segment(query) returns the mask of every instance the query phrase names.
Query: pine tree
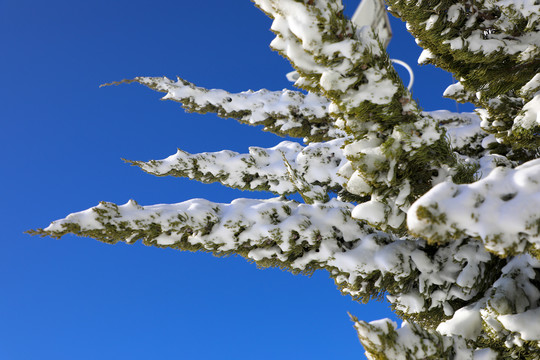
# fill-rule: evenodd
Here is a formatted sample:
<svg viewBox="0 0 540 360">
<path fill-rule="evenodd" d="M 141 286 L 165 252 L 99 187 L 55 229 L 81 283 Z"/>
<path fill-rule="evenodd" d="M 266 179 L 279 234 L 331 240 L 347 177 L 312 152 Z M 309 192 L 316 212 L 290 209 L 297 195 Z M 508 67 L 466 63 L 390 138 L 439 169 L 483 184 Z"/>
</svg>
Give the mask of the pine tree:
<svg viewBox="0 0 540 360">
<path fill-rule="evenodd" d="M 382 44 L 369 28 L 357 28 L 344 16 L 341 0 L 254 0 L 255 5 L 273 19 L 271 47 L 289 60 L 299 75 L 294 85 L 301 90 L 232 92 L 201 88 L 183 79 L 139 77 L 119 83 L 135 82 L 166 94 L 164 98 L 177 101 L 189 112 L 212 113 L 250 125 L 262 125 L 264 131 L 303 139 L 303 144 L 286 140 L 271 148 L 251 147 L 246 155 L 230 151 L 191 154 L 181 150 L 166 159 L 146 162 L 127 161 L 152 175 L 188 177 L 206 183 L 217 182 L 236 189 L 273 192 L 277 197 L 265 200 L 238 199 L 226 205 L 198 199 L 170 205 L 139 206 L 134 200 L 122 205 L 103 202 L 88 210 L 76 213 L 30 233 L 59 238 L 70 233 L 110 243 L 143 241 L 146 245 L 212 253 L 219 256 L 237 254 L 264 267 L 277 267 L 306 275 L 322 268 L 328 271 L 341 292 L 362 303 L 385 295 L 404 322 L 400 327 L 388 319 L 367 323 L 352 317 L 367 356 L 374 359 L 536 359 L 540 358 L 540 163 L 540 3 L 534 0 L 388 1 L 391 13 L 407 22 L 408 28 L 424 49 L 420 60 L 451 72 L 460 81 L 446 90 L 445 96 L 477 106 L 476 113 L 423 112 L 395 72 Z M 300 202 L 290 199 L 296 193 L 304 200 Z"/>
</svg>

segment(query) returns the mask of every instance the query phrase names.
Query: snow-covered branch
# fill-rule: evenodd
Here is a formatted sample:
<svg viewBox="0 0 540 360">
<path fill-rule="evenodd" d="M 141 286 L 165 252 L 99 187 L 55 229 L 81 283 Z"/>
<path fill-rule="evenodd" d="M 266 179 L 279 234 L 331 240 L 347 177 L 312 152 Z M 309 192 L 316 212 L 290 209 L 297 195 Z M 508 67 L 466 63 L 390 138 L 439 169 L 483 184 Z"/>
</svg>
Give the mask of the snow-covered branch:
<svg viewBox="0 0 540 360">
<path fill-rule="evenodd" d="M 457 310 L 451 318 L 438 325 L 436 330 L 441 334 L 454 337 L 458 336 L 481 347 L 486 346 L 496 349 L 500 352 L 498 359 L 538 359 L 538 346 L 540 339 L 540 327 L 538 321 L 540 301 L 540 292 L 538 288 L 538 277 L 540 262 L 527 254 L 512 258 L 502 269 L 500 275 L 483 297 Z"/>
<path fill-rule="evenodd" d="M 392 12 L 407 22 L 409 31 L 419 40 L 419 45 L 426 49 L 418 61 L 425 63 L 431 63 L 453 73 L 460 83 L 448 89 L 445 95 L 460 100 L 472 101 L 476 105 L 485 109 L 482 127 L 497 137 L 500 142 L 491 144 L 500 153 L 509 153 L 516 159 L 527 160 L 535 156 L 535 151 L 540 145 L 540 139 L 534 135 L 540 131 L 540 122 L 534 120 L 534 126 L 521 129 L 515 127 L 515 118 L 523 109 L 524 99 L 517 94 L 520 90 L 538 71 L 540 64 L 540 3 L 533 1 L 494 1 L 482 0 L 458 2 L 452 1 L 445 2 L 388 0 Z"/>
<path fill-rule="evenodd" d="M 138 77 L 132 80 L 124 80 L 113 84 L 137 82 L 157 91 L 167 93 L 162 99 L 180 102 L 186 111 L 200 113 L 215 113 L 220 117 L 237 119 L 241 123 L 264 126 L 263 130 L 271 132 L 281 136 L 289 136 L 303 138 L 308 142 L 323 141 L 343 137 L 344 133 L 334 127 L 333 120 L 328 113 L 329 100 L 313 93 L 304 94 L 300 92 L 285 89 L 281 91 L 270 91 L 265 89 L 257 91 L 247 91 L 239 93 L 232 93 L 219 89 L 205 89 L 180 78 L 176 82 L 165 77 Z"/>
<path fill-rule="evenodd" d="M 276 198 L 267 200 L 237 199 L 229 204 L 213 203 L 203 199 L 195 199 L 172 205 L 141 206 L 132 200 L 121 206 L 103 202 L 91 209 L 73 214 L 64 219 L 53 222 L 50 226 L 32 233 L 60 238 L 68 233 L 89 237 L 108 243 L 124 242 L 132 243 L 141 238 L 146 245 L 175 248 L 182 250 L 211 252 L 218 256 L 238 254 L 264 267 L 275 266 L 295 272 L 310 273 L 316 269 L 327 268 L 341 289 L 357 298 L 364 296 L 371 297 L 381 291 L 381 273 L 371 257 L 371 265 L 364 267 L 362 259 L 368 260 L 380 244 L 392 244 L 392 238 L 388 235 L 375 231 L 350 217 L 351 205 L 332 198 L 328 203 L 308 205 Z M 365 244 L 359 249 L 358 244 Z"/>
<path fill-rule="evenodd" d="M 490 349 L 481 349 L 475 350 L 469 347 L 463 338 L 456 336 L 444 336 L 433 330 L 427 330 L 413 323 L 404 322 L 400 328 L 389 319 L 376 320 L 368 323 L 352 317 L 361 342 L 366 350 L 366 355 L 371 359 L 397 360 L 420 359 L 460 359 L 483 360 L 493 360 L 497 359 L 497 353 Z"/>
<path fill-rule="evenodd" d="M 226 150 L 218 152 L 191 154 L 180 150 L 175 154 L 163 160 L 152 160 L 148 162 L 132 161 L 128 162 L 139 167 L 146 172 L 158 176 L 167 176 L 186 177 L 206 183 L 219 182 L 229 187 L 245 190 L 269 191 L 279 195 L 289 195 L 299 191 L 298 186 L 291 177 L 286 165 L 290 166 L 296 176 L 302 179 L 309 185 L 309 192 L 319 192 L 319 198 L 327 196 L 328 192 L 341 190 L 346 179 L 339 175 L 339 171 L 346 161 L 341 148 L 344 142 L 344 138 L 321 143 L 313 143 L 303 146 L 295 142 L 284 141 L 271 148 L 249 147 L 249 154 L 240 154 L 236 152 Z"/>
<path fill-rule="evenodd" d="M 459 237 L 468 236 L 482 239 L 487 249 L 501 256 L 506 256 L 530 251 L 538 255 L 540 248 L 540 216 L 538 210 L 540 206 L 540 159 L 528 162 L 514 169 L 506 167 L 497 167 L 485 178 L 471 184 L 458 185 L 447 181 L 436 186 L 417 201 L 411 208 L 408 215 L 408 227 L 414 233 L 436 243 L 443 243 Z"/>
<path fill-rule="evenodd" d="M 217 255 L 227 255 L 236 253 L 257 262 L 289 267 L 296 272 L 307 271 L 312 264 L 328 261 L 335 253 L 345 251 L 355 241 L 370 233 L 360 223 L 351 219 L 348 215 L 350 206 L 335 199 L 326 204 L 306 205 L 293 201 L 277 198 L 268 200 L 238 199 L 229 204 L 214 203 L 203 199 L 193 199 L 182 203 L 167 205 L 140 206 L 133 199 L 121 206 L 104 202 L 88 210 L 72 214 L 65 219 L 56 221 L 38 233 L 59 237 L 69 233 L 96 238 L 98 240 L 109 243 L 121 241 L 132 243 L 141 238 L 145 244 L 161 247 L 170 247 L 193 251 L 198 250 L 212 252 Z"/>
<path fill-rule="evenodd" d="M 326 203 L 304 204 L 275 198 L 267 200 L 238 199 L 229 204 L 214 203 L 199 198 L 172 205 L 141 206 L 132 201 L 120 206 L 104 202 L 93 208 L 68 216 L 32 233 L 57 237 L 70 233 L 93 238 L 108 243 L 124 242 L 132 243 L 139 239 L 148 245 L 176 248 L 182 250 L 211 252 L 217 255 L 238 254 L 262 266 L 276 266 L 295 272 L 309 273 L 318 269 L 326 269 L 343 293 L 351 295 L 355 299 L 366 301 L 387 292 L 396 309 L 405 316 L 429 324 L 445 318 L 453 313 L 455 304 L 465 300 L 469 300 L 482 293 L 487 279 L 498 275 L 489 265 L 494 259 L 476 242 L 454 242 L 438 248 L 429 247 L 421 240 L 403 239 L 375 230 L 349 216 L 353 205 L 333 199 Z"/>
<path fill-rule="evenodd" d="M 482 140 L 488 135 L 480 126 L 481 120 L 477 114 L 473 113 L 456 113 L 444 110 L 423 112 L 424 116 L 432 117 L 441 127 L 445 129 L 453 150 L 461 155 L 470 156 L 475 158 L 481 156 L 484 152 L 482 145 Z"/>
<path fill-rule="evenodd" d="M 343 14 L 343 6 L 340 0 L 314 0 L 305 2 L 292 0 L 255 0 L 256 5 L 273 19 L 272 29 L 278 37 L 270 44 L 273 48 L 289 59 L 302 77 L 297 85 L 317 88 L 333 100 L 339 99 L 340 110 L 350 113 L 364 101 L 382 105 L 392 102 L 394 96 L 402 86 L 399 77 L 393 75 L 392 66 L 373 33 L 367 29 L 357 32 L 354 26 Z"/>
<path fill-rule="evenodd" d="M 368 323 L 353 318 L 361 341 L 369 355 L 379 359 L 446 359 L 450 358 L 461 359 L 537 359 L 540 336 L 540 327 L 538 322 L 540 299 L 540 292 L 537 286 L 538 269 L 540 265 L 539 261 L 527 255 L 523 255 L 512 259 L 490 279 L 491 287 L 479 293 L 484 295 L 458 309 L 436 327 L 430 326 L 421 327 L 414 323 L 404 322 L 400 329 L 388 319 L 375 321 Z M 457 279 L 457 283 L 463 283 L 463 279 L 471 274 L 464 271 Z M 433 292 L 433 296 L 437 298 L 437 292 Z"/>
<path fill-rule="evenodd" d="M 427 50 L 421 57 L 423 63 L 431 63 L 453 72 L 465 87 L 474 93 L 481 91 L 480 97 L 494 98 L 512 89 L 516 90 L 523 86 L 534 74 L 532 64 L 537 63 L 540 52 L 540 4 L 533 1 L 495 1 L 481 0 L 461 2 L 436 2 L 436 8 L 432 2 L 417 3 L 397 0 L 389 0 L 390 10 L 408 23 L 408 30 L 420 40 L 420 45 Z M 451 56 L 456 61 L 449 61 Z"/>
</svg>

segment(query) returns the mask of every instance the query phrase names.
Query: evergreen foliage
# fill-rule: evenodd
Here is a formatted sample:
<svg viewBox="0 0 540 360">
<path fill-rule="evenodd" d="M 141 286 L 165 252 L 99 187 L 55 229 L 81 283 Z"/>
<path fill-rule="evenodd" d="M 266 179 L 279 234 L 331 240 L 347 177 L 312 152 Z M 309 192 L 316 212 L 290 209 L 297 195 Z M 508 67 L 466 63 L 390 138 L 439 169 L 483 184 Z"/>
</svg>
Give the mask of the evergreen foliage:
<svg viewBox="0 0 540 360">
<path fill-rule="evenodd" d="M 120 206 L 105 202 L 29 233 L 58 238 L 68 233 L 90 237 L 107 243 L 143 241 L 147 245 L 213 253 L 218 256 L 238 254 L 262 267 L 278 267 L 296 273 L 311 273 L 322 268 L 328 271 L 342 293 L 362 302 L 385 295 L 404 322 L 400 328 L 387 319 L 368 323 L 352 318 L 367 355 L 373 359 L 540 359 L 540 158 L 540 2 L 532 0 L 421 0 L 388 0 L 391 12 L 404 20 L 424 51 L 419 61 L 434 64 L 453 73 L 460 82 L 447 88 L 446 96 L 476 104 L 476 113 L 423 112 L 395 72 L 383 47 L 369 28 L 357 29 L 343 14 L 341 0 L 253 0 L 273 21 L 272 29 L 276 36 L 270 46 L 289 60 L 299 74 L 295 85 L 305 92 L 286 90 L 231 93 L 224 90 L 204 89 L 182 79 L 140 77 L 118 83 L 136 82 L 166 94 L 164 98 L 178 102 L 189 112 L 212 113 L 252 125 L 260 125 L 276 135 L 302 138 L 305 145 L 286 140 L 271 148 L 250 147 L 248 155 L 229 151 L 193 154 L 180 150 L 164 160 L 127 161 L 152 175 L 188 177 L 205 183 L 216 182 L 236 189 L 273 192 L 277 197 L 266 200 L 238 199 L 227 205 L 198 199 L 170 205 L 139 206 L 134 200 Z M 287 198 L 298 192 L 304 203 Z"/>
</svg>

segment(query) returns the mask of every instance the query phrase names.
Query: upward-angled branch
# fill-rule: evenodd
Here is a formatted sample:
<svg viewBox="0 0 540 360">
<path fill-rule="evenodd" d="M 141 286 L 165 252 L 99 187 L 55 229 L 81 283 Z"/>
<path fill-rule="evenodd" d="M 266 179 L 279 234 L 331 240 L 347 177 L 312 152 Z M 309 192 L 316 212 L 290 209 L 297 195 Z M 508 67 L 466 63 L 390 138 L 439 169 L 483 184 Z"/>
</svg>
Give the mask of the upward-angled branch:
<svg viewBox="0 0 540 360">
<path fill-rule="evenodd" d="M 132 80 L 125 80 L 105 85 L 137 82 L 154 90 L 167 93 L 162 99 L 180 102 L 187 112 L 206 113 L 215 113 L 221 117 L 235 119 L 242 123 L 253 125 L 264 125 L 263 130 L 271 132 L 281 136 L 289 136 L 303 138 L 308 142 L 325 141 L 345 136 L 343 132 L 335 128 L 334 121 L 328 114 L 328 100 L 313 93 L 304 94 L 300 92 L 288 90 L 278 91 L 260 90 L 255 92 L 251 90 L 239 93 L 230 93 L 224 90 L 216 89 L 205 89 L 180 78 L 176 82 L 165 77 L 138 77 Z"/>
<path fill-rule="evenodd" d="M 409 95 L 376 38 L 370 30 L 357 31 L 350 21 L 343 16 L 341 0 L 309 0 L 305 1 L 285 0 L 254 0 L 257 6 L 274 19 L 272 29 L 277 35 L 271 46 L 289 59 L 300 75 L 310 79 L 313 87 L 334 102 L 336 107 L 331 110 L 337 114 L 341 112 L 368 120 L 381 114 L 366 114 L 360 109 L 363 102 L 382 106 L 386 111 L 384 118 L 397 117 L 402 121 L 404 110 L 411 113 L 415 108 L 414 102 L 409 100 L 405 103 L 401 97 Z"/>
</svg>

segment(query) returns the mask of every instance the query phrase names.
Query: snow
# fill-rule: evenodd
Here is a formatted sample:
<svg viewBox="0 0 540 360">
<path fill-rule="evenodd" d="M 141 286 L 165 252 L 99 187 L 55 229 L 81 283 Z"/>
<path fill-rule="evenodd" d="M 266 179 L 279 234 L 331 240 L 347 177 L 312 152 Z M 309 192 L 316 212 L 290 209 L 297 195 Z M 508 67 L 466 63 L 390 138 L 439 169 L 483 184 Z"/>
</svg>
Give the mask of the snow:
<svg viewBox="0 0 540 360">
<path fill-rule="evenodd" d="M 520 89 L 520 92 L 523 97 L 530 97 L 534 96 L 537 91 L 540 91 L 540 73 L 538 73 Z"/>
<path fill-rule="evenodd" d="M 458 94 L 463 92 L 464 91 L 464 87 L 459 81 L 458 83 L 450 85 L 447 87 L 443 94 L 444 97 L 448 97 L 451 98 Z"/>
<path fill-rule="evenodd" d="M 500 25 L 507 24 L 507 26 L 511 26 L 510 19 L 516 16 L 515 12 L 518 12 L 521 17 L 528 19 L 531 23 L 538 20 L 540 12 L 540 5 L 537 1 L 533 0 L 501 0 L 497 1 L 491 1 L 491 7 L 496 7 L 500 8 L 505 16 L 501 16 L 498 22 Z"/>
<path fill-rule="evenodd" d="M 357 219 L 361 219 L 366 221 L 369 223 L 376 224 L 384 221 L 385 217 L 385 211 L 387 207 L 385 204 L 374 200 L 370 200 L 370 201 L 357 205 L 352 212 L 352 216 Z"/>
<path fill-rule="evenodd" d="M 526 49 L 521 52 L 518 57 L 519 61 L 524 63 L 529 61 L 532 60 L 539 55 L 540 51 L 539 47 L 536 45 L 528 45 Z"/>
<path fill-rule="evenodd" d="M 182 150 L 163 160 L 133 163 L 151 174 L 189 177 L 204 182 L 216 182 L 245 190 L 266 190 L 282 196 L 300 192 L 306 204 L 281 197 L 267 200 L 237 199 L 227 205 L 197 198 L 177 204 L 142 206 L 133 201 L 120 206 L 107 202 L 54 222 L 40 233 L 61 237 L 67 230 L 107 242 L 124 241 L 131 244 L 141 238 L 149 245 L 209 251 L 218 255 L 236 253 L 264 265 L 271 263 L 297 272 L 323 268 L 329 271 L 343 293 L 357 299 L 385 295 L 395 308 L 403 313 L 440 321 L 435 332 L 406 321 L 400 328 L 387 319 L 368 323 L 354 322 L 362 341 L 391 359 L 424 358 L 448 350 L 459 358 L 486 360 L 500 356 L 493 350 L 470 347 L 480 336 L 503 343 L 508 349 L 522 346 L 524 341 L 540 341 L 540 292 L 537 279 L 540 261 L 533 256 L 540 248 L 540 158 L 521 163 L 485 150 L 495 142 L 505 142 L 501 134 L 488 134 L 484 129 L 507 126 L 508 118 L 492 118 L 493 109 L 505 102 L 503 96 L 485 99 L 490 82 L 471 90 L 468 78 L 447 88 L 445 95 L 465 101 L 476 95 L 476 101 L 490 105 L 473 113 L 421 112 L 407 91 L 394 100 L 402 85 L 387 74 L 392 65 L 381 60 L 384 56 L 370 29 L 332 22 L 342 11 L 341 1 L 254 0 L 259 7 L 273 18 L 272 29 L 277 35 L 270 45 L 292 61 L 298 75 L 297 83 L 312 92 L 258 90 L 233 94 L 224 90 L 200 88 L 184 80 L 142 77 L 134 80 L 166 94 L 163 98 L 180 102 L 189 111 L 212 112 L 250 124 L 264 124 L 265 129 L 283 135 L 302 130 L 308 145 L 284 140 L 272 148 L 250 147 L 246 154 L 225 150 L 194 155 Z M 455 37 L 444 42 L 457 58 L 509 55 L 522 67 L 537 58 L 540 52 L 539 22 L 540 4 L 533 0 L 495 0 L 468 7 L 460 3 L 424 18 L 423 29 L 433 32 L 443 20 L 462 27 Z M 401 162 L 439 141 L 445 134 L 453 151 L 424 165 L 438 173 L 431 178 L 432 189 L 420 196 L 415 183 L 400 174 Z M 512 89 L 519 105 L 511 131 L 540 127 L 540 73 L 519 89 Z M 408 115 L 402 123 L 386 127 L 383 114 L 377 118 L 359 110 L 367 102 L 378 110 L 397 111 Z M 471 184 L 454 184 L 450 177 L 457 172 L 454 161 L 479 168 Z M 363 203 L 350 203 L 325 196 L 344 187 L 352 194 L 371 197 Z M 527 19 L 527 30 L 515 36 L 507 36 L 522 19 Z M 475 6 L 501 10 L 496 18 L 485 17 Z M 428 62 L 440 55 L 424 49 L 418 62 Z M 421 8 L 421 2 L 409 1 L 409 6 Z M 409 232 L 401 231 L 405 216 Z M 331 30 L 342 38 L 326 36 Z M 389 227 L 397 231 L 382 232 Z"/>
<path fill-rule="evenodd" d="M 451 49 L 453 50 L 457 50 L 462 49 L 463 45 L 463 39 L 461 38 L 455 38 L 451 40 L 446 40 L 442 43 L 447 44 L 449 44 Z"/>
<path fill-rule="evenodd" d="M 424 49 L 421 53 L 417 61 L 419 65 L 420 64 L 424 64 L 427 63 L 429 59 L 433 58 L 434 56 L 430 50 L 426 49 Z"/>
<path fill-rule="evenodd" d="M 499 321 L 503 324 L 505 328 L 509 330 L 520 334 L 521 339 L 528 341 L 540 341 L 540 308 L 535 308 L 537 309 L 530 310 L 517 314 L 506 315 L 502 315 L 498 317 Z"/>
<path fill-rule="evenodd" d="M 413 323 L 405 322 L 398 329 L 395 323 L 388 319 L 383 320 L 375 321 L 368 323 L 361 321 L 355 321 L 355 326 L 358 332 L 359 337 L 366 349 L 366 356 L 370 359 L 383 359 L 402 360 L 417 359 L 446 358 L 447 354 L 452 354 L 454 359 L 483 359 L 481 360 L 494 359 L 491 357 L 481 357 L 491 354 L 484 352 L 478 354 L 478 358 L 468 346 L 463 339 L 456 337 L 445 337 L 430 331 L 422 329 Z"/>
<path fill-rule="evenodd" d="M 357 70 L 358 65 L 365 62 L 362 56 L 364 52 L 368 51 L 375 55 L 380 54 L 379 46 L 371 30 L 366 27 L 357 30 L 352 38 L 346 38 L 338 42 L 324 41 L 323 35 L 326 28 L 314 25 L 321 22 L 321 18 L 329 20 L 343 8 L 339 2 L 322 3 L 307 9 L 304 4 L 291 0 L 270 1 L 266 0 L 255 0 L 256 4 L 273 17 L 272 29 L 277 35 L 271 44 L 272 48 L 282 53 L 290 60 L 300 73 L 320 75 L 319 83 L 312 86 L 319 86 L 329 93 L 338 91 L 343 94 L 340 98 L 340 102 L 346 106 L 356 106 L 363 101 L 369 101 L 379 104 L 388 104 L 397 90 L 396 84 L 386 76 L 387 69 L 382 69 L 375 66 L 366 67 L 360 74 Z M 352 88 L 362 79 L 366 80 L 359 88 Z M 311 83 L 301 76 L 297 83 Z M 352 33 L 352 29 L 345 30 Z M 326 65 L 329 61 L 333 65 Z M 334 61 L 341 58 L 343 61 Z"/>
<path fill-rule="evenodd" d="M 447 110 L 438 110 L 436 111 L 424 112 L 423 114 L 431 117 L 444 127 L 447 135 L 450 139 L 450 143 L 454 149 L 459 149 L 468 146 L 474 146 L 475 142 L 479 144 L 480 139 L 488 135 L 481 129 L 480 125 L 481 121 L 478 115 L 474 113 L 454 113 Z"/>
<path fill-rule="evenodd" d="M 533 99 L 526 103 L 523 107 L 522 113 L 515 118 L 513 127 L 516 128 L 520 127 L 526 129 L 531 129 L 540 126 L 540 90 L 533 98 Z"/>
<path fill-rule="evenodd" d="M 309 184 L 317 184 L 329 188 L 340 188 L 347 181 L 338 173 L 347 161 L 343 153 L 342 147 L 346 139 L 342 138 L 322 143 L 311 143 L 305 147 L 295 142 L 284 141 L 271 148 L 250 147 L 248 154 L 241 154 L 228 150 L 195 154 L 190 154 L 181 150 L 165 159 L 147 162 L 134 162 L 146 172 L 160 176 L 166 175 L 183 176 L 206 182 L 214 182 L 218 181 L 226 186 L 250 190 L 262 188 L 277 194 L 288 194 L 295 193 L 298 189 L 285 165 L 289 164 L 298 176 Z"/>
<path fill-rule="evenodd" d="M 528 162 L 514 169 L 503 167 L 497 167 L 486 177 L 472 184 L 457 185 L 447 181 L 436 186 L 414 203 L 409 210 L 407 224 L 411 231 L 429 238 L 448 239 L 464 234 L 482 239 L 489 250 L 501 255 L 509 254 L 509 252 L 523 252 L 528 243 L 540 247 L 540 232 L 538 212 L 540 205 L 540 159 Z M 421 208 L 426 209 L 430 212 L 431 216 L 426 218 L 417 211 Z M 443 220 L 436 220 L 441 214 L 445 214 Z"/>
<path fill-rule="evenodd" d="M 468 339 L 476 339 L 480 334 L 482 330 L 482 319 L 480 315 L 480 311 L 476 309 L 462 308 L 457 310 L 451 319 L 442 323 L 437 327 L 437 331 L 444 335 L 458 335 Z"/>
<path fill-rule="evenodd" d="M 461 4 L 453 4 L 448 8 L 446 16 L 447 16 L 448 21 L 452 22 L 450 23 L 455 23 L 459 18 L 461 11 L 463 11 L 463 7 L 465 7 Z"/>
<path fill-rule="evenodd" d="M 343 76 L 340 72 L 331 69 L 329 70 L 323 71 L 320 80 L 320 84 L 323 89 L 330 90 L 338 90 L 343 92 L 347 91 L 348 87 L 352 85 L 355 81 L 355 79 L 347 78 Z M 364 95 L 369 96 L 369 93 Z"/>
<path fill-rule="evenodd" d="M 435 24 L 439 18 L 439 16 L 437 15 L 431 15 L 426 22 L 425 30 L 430 30 Z"/>
<path fill-rule="evenodd" d="M 458 36 L 450 40 L 446 40 L 442 43 L 448 44 L 452 50 L 466 50 L 474 53 L 493 54 L 497 52 L 503 52 L 510 55 L 519 54 L 523 62 L 531 59 L 538 54 L 538 48 L 540 44 L 540 38 L 534 24 L 538 25 L 540 10 L 540 4 L 533 0 L 502 0 L 496 1 L 482 2 L 479 6 L 489 11 L 496 9 L 499 14 L 496 19 L 482 19 L 482 27 L 474 29 L 478 24 L 478 12 L 468 13 L 462 4 L 454 4 L 448 8 L 446 16 L 451 23 L 456 23 L 462 14 L 468 17 L 464 28 L 474 28 L 467 37 Z M 526 31 L 517 36 L 508 36 L 522 19 L 527 21 Z M 432 15 L 426 23 L 426 30 L 429 30 L 437 19 Z"/>
<path fill-rule="evenodd" d="M 364 101 L 368 101 L 377 104 L 382 105 L 390 103 L 391 99 L 398 88 L 391 80 L 385 77 L 385 71 L 375 68 L 371 68 L 364 71 L 365 78 L 367 79 L 367 83 L 359 86 L 358 90 L 343 98 L 344 104 L 359 104 Z"/>
<path fill-rule="evenodd" d="M 519 333 L 521 339 L 528 341 L 540 341 L 540 321 L 537 320 L 540 319 L 540 308 L 535 309 L 526 311 L 519 314 L 505 315 L 499 316 L 499 320 L 504 326 L 507 329 L 514 332 Z"/>
<path fill-rule="evenodd" d="M 498 354 L 494 350 L 487 348 L 485 349 L 480 349 L 475 351 L 473 355 L 473 359 L 476 360 L 496 360 L 499 358 Z"/>
<path fill-rule="evenodd" d="M 424 311 L 425 305 L 425 299 L 418 292 L 415 291 L 399 296 L 399 303 L 398 309 L 407 313 L 408 314 L 412 314 L 419 313 Z"/>
<path fill-rule="evenodd" d="M 306 121 L 313 126 L 312 132 L 319 128 L 323 131 L 328 129 L 327 136 L 335 138 L 344 136 L 343 132 L 332 127 L 332 122 L 328 117 L 328 109 L 330 102 L 322 96 L 309 92 L 305 94 L 287 89 L 280 91 L 261 90 L 257 91 L 246 91 L 238 93 L 232 93 L 219 89 L 207 89 L 199 87 L 180 78 L 176 82 L 166 78 L 138 77 L 133 80 L 167 94 L 162 99 L 176 101 L 182 103 L 184 107 L 190 111 L 198 111 L 202 112 L 213 111 L 223 117 L 231 117 L 243 122 L 253 125 L 264 124 L 270 129 L 277 128 L 277 134 L 284 135 L 291 129 L 304 127 Z"/>
</svg>

